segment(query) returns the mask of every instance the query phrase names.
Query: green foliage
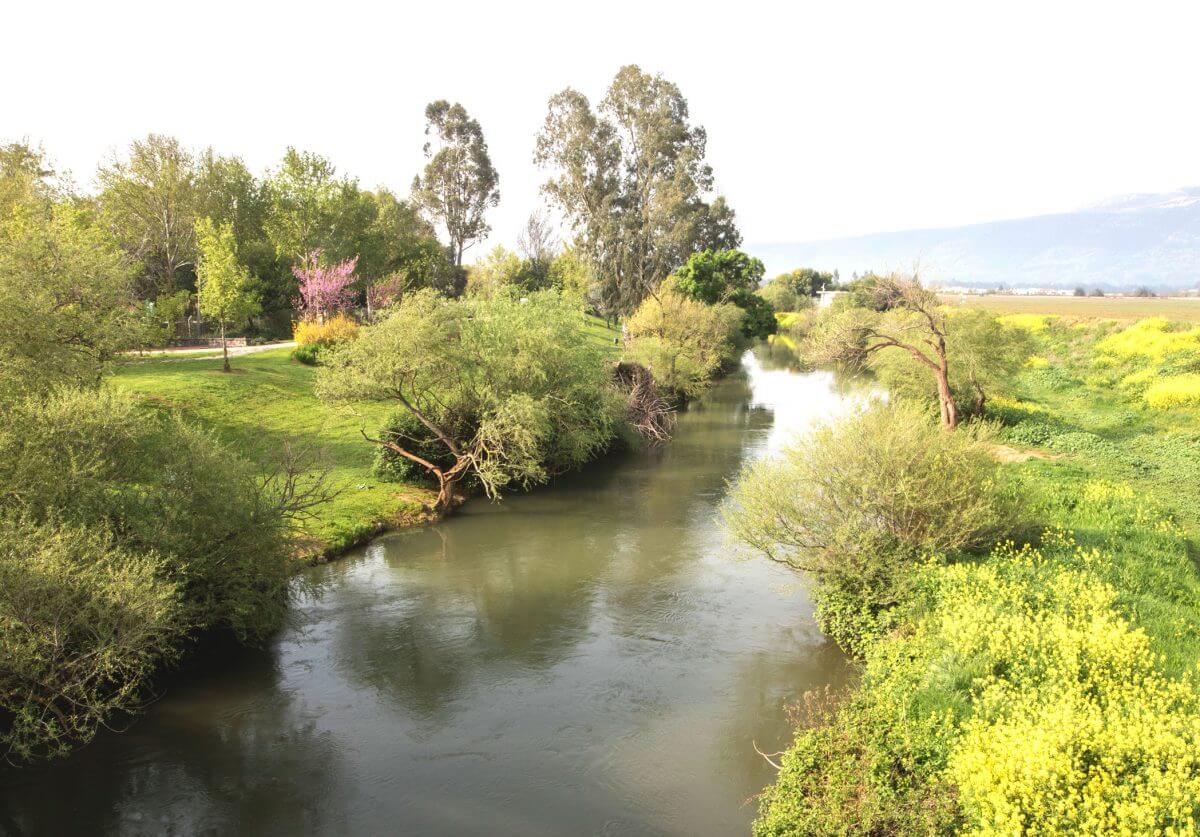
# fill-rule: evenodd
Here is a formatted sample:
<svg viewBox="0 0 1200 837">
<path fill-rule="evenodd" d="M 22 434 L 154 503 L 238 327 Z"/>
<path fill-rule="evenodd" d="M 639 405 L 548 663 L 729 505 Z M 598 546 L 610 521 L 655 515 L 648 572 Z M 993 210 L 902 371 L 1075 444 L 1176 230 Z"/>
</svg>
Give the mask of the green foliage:
<svg viewBox="0 0 1200 837">
<path fill-rule="evenodd" d="M 138 323 L 131 314 L 133 269 L 127 258 L 85 211 L 65 203 L 50 208 L 37 202 L 15 205 L 8 216 L 0 219 L 0 357 L 0 402 L 25 394 L 46 392 L 63 384 L 94 384 L 119 351 L 136 345 Z"/>
<path fill-rule="evenodd" d="M 680 293 L 710 305 L 733 300 L 739 292 L 756 290 L 764 273 L 763 262 L 739 250 L 710 251 L 705 250 L 691 255 L 686 262 L 673 273 L 674 286 Z"/>
<path fill-rule="evenodd" d="M 183 597 L 184 624 L 189 628 L 223 627 L 249 639 L 261 639 L 278 625 L 284 611 L 287 580 L 292 568 L 286 524 L 269 492 L 259 484 L 256 470 L 217 442 L 210 434 L 137 405 L 130 396 L 103 389 L 95 391 L 64 390 L 44 398 L 27 400 L 6 408 L 0 427 L 0 512 L 18 514 L 36 523 L 60 521 L 89 530 L 113 532 L 121 548 L 137 555 L 159 555 L 164 577 L 177 585 Z"/>
<path fill-rule="evenodd" d="M 137 710 L 147 681 L 159 665 L 176 657 L 183 625 L 178 586 L 156 554 L 126 551 L 107 527 L 42 523 L 0 514 L 0 745 L 16 761 L 64 755 L 72 745 L 89 740 L 99 726 L 116 713 Z"/>
<path fill-rule="evenodd" d="M 297 346 L 293 351 L 291 356 L 298 362 L 310 366 L 316 366 L 319 362 L 319 358 L 322 346 L 319 342 L 310 344 Z"/>
<path fill-rule="evenodd" d="M 227 222 L 218 228 L 207 218 L 202 218 L 197 224 L 197 247 L 199 254 L 197 277 L 197 304 L 201 315 L 219 323 L 223 351 L 227 332 L 230 327 L 247 320 L 261 310 L 259 298 L 247 269 L 239 262 L 231 224 Z M 229 369 L 227 353 L 224 368 Z"/>
<path fill-rule="evenodd" d="M 461 104 L 438 100 L 426 106 L 426 136 L 433 135 L 436 142 L 427 142 L 423 150 L 428 161 L 422 176 L 414 178 L 412 191 L 415 201 L 434 219 L 445 227 L 454 266 L 461 266 L 464 249 L 487 235 L 490 229 L 485 220 L 486 211 L 499 203 L 498 175 L 492 163 L 480 124 L 468 114 Z"/>
<path fill-rule="evenodd" d="M 1200 758 L 1196 758 L 1200 708 L 1194 673 L 1200 661 L 1200 586 L 1188 534 L 1171 509 L 1195 526 L 1200 445 L 1187 415 L 1146 411 L 1130 399 L 1136 389 L 1089 385 L 1097 344 L 1115 332 L 1112 325 L 1050 321 L 1032 335 L 1043 363 L 1028 364 L 1004 385 L 989 410 L 1004 421 L 1006 443 L 1048 448 L 1054 459 L 1035 458 L 1003 469 L 1003 478 L 1024 501 L 1031 530 L 1044 533 L 1028 547 L 1001 541 L 985 559 L 920 562 L 888 624 L 863 646 L 864 668 L 860 687 L 845 703 L 800 729 L 775 783 L 764 795 L 756 833 L 1189 833 L 1200 821 Z M 1105 344 L 1103 357 L 1118 358 L 1099 372 L 1119 379 L 1159 366 L 1157 325 Z M 851 626 L 863 618 L 857 599 L 841 595 L 836 603 L 838 619 Z M 1110 351 L 1117 345 L 1137 347 L 1124 360 Z"/>
<path fill-rule="evenodd" d="M 945 336 L 949 384 L 960 413 L 964 415 L 981 415 L 989 393 L 999 391 L 1010 384 L 1033 352 L 1029 332 L 1019 327 L 1006 325 L 990 314 L 982 311 L 960 310 L 946 313 Z M 876 352 L 870 359 L 870 367 L 891 392 L 914 398 L 936 400 L 938 396 L 936 382 L 927 368 L 908 352 Z M 904 328 L 900 321 L 914 318 L 894 311 L 884 317 L 895 322 L 894 329 L 898 331 Z"/>
<path fill-rule="evenodd" d="M 470 473 L 493 498 L 509 487 L 526 487 L 584 463 L 604 449 L 613 437 L 626 404 L 611 382 L 602 347 L 580 338 L 578 309 L 554 292 L 534 293 L 523 301 L 508 293 L 451 302 L 425 291 L 409 295 L 378 324 L 364 328 L 356 341 L 338 347 L 318 372 L 317 393 L 330 403 L 394 401 L 414 415 L 441 440 L 456 464 L 442 476 L 450 485 Z M 379 439 L 378 444 L 400 444 L 396 439 Z"/>
<path fill-rule="evenodd" d="M 625 324 L 628 339 L 626 353 L 629 358 L 648 368 L 658 385 L 682 399 L 694 398 L 706 389 L 712 378 L 735 354 L 740 345 L 740 335 L 744 313 L 732 304 L 708 305 L 666 287 L 655 296 L 646 298 Z"/>
<path fill-rule="evenodd" d="M 551 97 L 545 122 L 537 141 L 535 161 L 554 173 L 543 189 L 563 211 L 575 235 L 574 244 L 594 268 L 597 281 L 594 290 L 598 309 L 607 315 L 632 312 L 691 253 L 734 249 L 742 243 L 731 209 L 722 197 L 706 200 L 713 187 L 712 169 L 704 162 L 706 138 L 703 128 L 689 124 L 688 104 L 677 85 L 630 65 L 621 68 L 596 109 L 581 92 L 568 88 Z"/>
<path fill-rule="evenodd" d="M 725 516 L 733 534 L 773 559 L 815 576 L 819 616 L 825 630 L 850 651 L 858 652 L 880 632 L 870 622 L 887 626 L 888 610 L 904 598 L 912 567 L 922 556 L 973 549 L 986 545 L 1013 523 L 996 483 L 997 465 L 989 450 L 990 429 L 981 425 L 966 425 L 954 434 L 940 431 L 926 410 L 897 398 L 820 427 L 793 443 L 779 458 L 758 460 L 739 477 Z"/>
<path fill-rule="evenodd" d="M 452 467 L 454 463 L 454 456 L 439 439 L 412 412 L 400 408 L 391 414 L 379 430 L 379 438 L 394 441 L 412 453 L 445 469 Z M 403 482 L 437 487 L 436 480 L 425 468 L 391 448 L 377 445 L 372 471 L 378 478 L 391 482 Z"/>
</svg>

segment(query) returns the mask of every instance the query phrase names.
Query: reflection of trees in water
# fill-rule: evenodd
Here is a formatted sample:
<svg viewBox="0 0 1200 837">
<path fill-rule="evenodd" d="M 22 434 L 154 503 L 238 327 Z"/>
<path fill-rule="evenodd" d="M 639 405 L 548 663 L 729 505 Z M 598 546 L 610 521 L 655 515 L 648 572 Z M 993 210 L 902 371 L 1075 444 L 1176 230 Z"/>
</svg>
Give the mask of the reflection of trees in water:
<svg viewBox="0 0 1200 837">
<path fill-rule="evenodd" d="M 554 667 L 587 632 L 597 572 L 603 564 L 579 548 L 579 523 L 556 516 L 529 516 L 518 513 L 463 516 L 439 527 L 389 542 L 394 551 L 380 572 L 364 579 L 363 585 L 348 579 L 336 594 L 345 600 L 335 627 L 333 656 L 339 672 L 356 686 L 373 689 L 383 701 L 429 722 L 447 722 L 462 691 L 515 670 L 541 671 Z M 601 555 L 606 546 L 595 543 L 595 555 Z"/>
<path fill-rule="evenodd" d="M 170 688 L 165 698 L 123 733 L 105 733 L 63 762 L 0 772 L 0 810 L 9 815 L 8 833 L 26 835 L 87 833 L 158 834 L 233 833 L 260 834 L 337 833 L 346 819 L 346 801 L 333 792 L 345 784 L 337 743 L 278 686 L 278 675 L 266 651 L 246 652 L 222 648 L 228 667 L 206 666 Z M 0 818 L 0 835 L 7 832 Z"/>
<path fill-rule="evenodd" d="M 448 723 L 463 692 L 519 671 L 546 671 L 562 661 L 588 636 L 599 591 L 622 619 L 634 624 L 672 607 L 669 579 L 696 559 L 688 539 L 699 535 L 712 539 L 710 525 L 728 480 L 743 463 L 747 431 L 770 428 L 770 412 L 750 409 L 751 387 L 745 376 L 738 373 L 718 383 L 710 395 L 682 416 L 679 437 L 671 445 L 594 465 L 527 496 L 510 497 L 498 508 L 475 506 L 443 525 L 381 542 L 391 553 L 369 572 L 333 576 L 339 605 L 332 656 L 341 674 L 357 687 L 371 688 L 387 703 L 431 724 Z"/>
</svg>

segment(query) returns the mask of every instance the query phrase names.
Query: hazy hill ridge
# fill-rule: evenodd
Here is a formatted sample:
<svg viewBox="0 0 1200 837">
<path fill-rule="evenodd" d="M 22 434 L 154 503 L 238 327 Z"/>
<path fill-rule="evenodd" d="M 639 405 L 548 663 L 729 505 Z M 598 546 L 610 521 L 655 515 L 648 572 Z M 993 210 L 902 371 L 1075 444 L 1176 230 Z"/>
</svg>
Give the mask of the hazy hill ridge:
<svg viewBox="0 0 1200 837">
<path fill-rule="evenodd" d="M 1200 281 L 1200 186 L 1168 193 L 1128 195 L 1077 211 L 949 228 L 902 231 L 815 242 L 782 243 L 753 246 L 752 251 L 766 262 L 769 275 L 802 265 L 828 270 L 839 269 L 843 278 L 864 270 L 910 267 L 918 258 L 927 277 L 950 284 L 1033 286 L 1109 285 L 1116 287 L 1148 286 L 1162 288 L 1195 287 Z"/>
</svg>

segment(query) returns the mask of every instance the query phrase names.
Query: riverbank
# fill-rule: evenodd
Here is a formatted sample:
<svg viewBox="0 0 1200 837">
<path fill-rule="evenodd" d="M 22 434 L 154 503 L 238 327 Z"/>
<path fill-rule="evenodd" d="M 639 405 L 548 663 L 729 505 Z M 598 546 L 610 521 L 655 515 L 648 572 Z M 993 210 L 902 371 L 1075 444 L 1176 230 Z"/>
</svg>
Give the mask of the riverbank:
<svg viewBox="0 0 1200 837">
<path fill-rule="evenodd" d="M 796 373 L 747 360 L 744 369 L 719 380 L 679 417 L 673 442 L 657 448 L 619 452 L 500 503 L 472 502 L 444 522 L 386 535 L 334 562 L 303 570 L 284 627 L 259 648 L 208 644 L 168 679 L 136 723 L 102 731 L 69 759 L 22 768 L 0 768 L 0 825 L 22 834 L 98 833 L 377 834 L 402 830 L 424 834 L 745 834 L 754 811 L 746 801 L 772 777 L 750 742 L 772 752 L 787 742 L 790 728 L 784 707 L 804 690 L 843 684 L 851 674 L 842 654 L 816 629 L 804 584 L 784 568 L 730 549 L 717 514 L 729 480 L 749 458 L 760 456 L 817 416 L 837 414 L 858 401 L 827 372 Z"/>
<path fill-rule="evenodd" d="M 861 687 L 849 694 L 815 695 L 776 780 L 762 797 L 757 834 L 830 833 L 849 828 L 884 833 L 1018 832 L 1081 833 L 1188 831 L 1200 817 L 1199 696 L 1193 674 L 1200 663 L 1200 578 L 1195 565 L 1200 519 L 1200 405 L 1157 406 L 1145 394 L 1200 358 L 1200 345 L 1188 328 L 1034 317 L 1029 319 L 1038 353 L 989 412 L 1002 422 L 1001 439 L 1013 447 L 1046 454 L 1005 465 L 1001 477 L 1024 502 L 1017 539 L 981 556 L 947 556 L 917 571 L 912 596 L 900 606 L 900 627 L 870 644 L 863 657 Z"/>
<path fill-rule="evenodd" d="M 373 434 L 395 407 L 389 404 L 366 403 L 357 408 L 356 414 L 321 403 L 312 392 L 316 368 L 292 360 L 290 348 L 276 348 L 235 358 L 232 374 L 222 373 L 220 357 L 128 360 L 113 373 L 111 381 L 160 407 L 177 412 L 208 427 L 240 453 L 268 470 L 277 463 L 285 442 L 309 451 L 329 466 L 329 485 L 339 492 L 331 501 L 317 508 L 297 537 L 301 556 L 312 563 L 331 559 L 383 532 L 431 522 L 435 493 L 422 485 L 381 481 L 372 471 L 375 448 L 362 438 L 362 429 Z M 587 317 L 580 331 L 583 338 L 616 353 L 619 333 L 599 318 Z"/>
</svg>

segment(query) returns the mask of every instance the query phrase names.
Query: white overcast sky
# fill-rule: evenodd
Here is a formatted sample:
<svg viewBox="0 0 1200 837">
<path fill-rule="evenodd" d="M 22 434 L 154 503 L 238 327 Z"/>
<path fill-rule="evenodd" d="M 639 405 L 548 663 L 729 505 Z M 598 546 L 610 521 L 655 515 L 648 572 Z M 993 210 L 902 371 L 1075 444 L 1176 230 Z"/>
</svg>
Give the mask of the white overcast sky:
<svg viewBox="0 0 1200 837">
<path fill-rule="evenodd" d="M 653 0 L 533 3 L 183 2 L 91 2 L 75 4 L 23 1 L 4 11 L 5 49 L 0 54 L 0 141 L 29 138 L 89 189 L 98 160 L 148 132 L 173 134 L 189 145 L 241 155 L 256 172 L 274 164 L 288 144 L 322 153 L 366 186 L 384 184 L 404 195 L 422 160 L 423 106 L 437 97 L 462 102 L 481 122 L 501 179 L 502 205 L 492 213 L 493 242 L 512 244 L 526 215 L 542 203 L 531 151 L 550 95 L 569 84 L 598 101 L 619 65 L 632 62 L 677 82 L 690 102 L 692 119 L 708 128 L 710 161 L 750 244 L 819 239 L 889 230 L 952 225 L 1072 209 L 1118 194 L 1200 185 L 1200 2 L 980 2 L 660 3 Z"/>
</svg>

